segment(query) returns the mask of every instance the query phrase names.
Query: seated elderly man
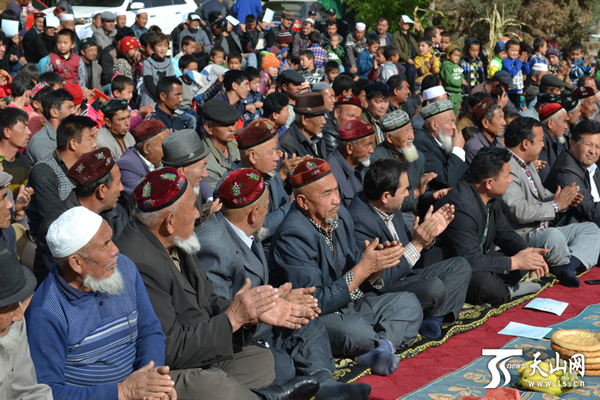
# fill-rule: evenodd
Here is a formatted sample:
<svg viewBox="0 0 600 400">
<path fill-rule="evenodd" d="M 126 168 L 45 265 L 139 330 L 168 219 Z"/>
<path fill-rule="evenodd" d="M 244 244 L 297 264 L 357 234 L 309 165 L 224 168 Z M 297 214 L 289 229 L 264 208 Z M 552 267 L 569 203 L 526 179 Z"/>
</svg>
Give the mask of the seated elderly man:
<svg viewBox="0 0 600 400">
<path fill-rule="evenodd" d="M 64 201 L 60 203 L 47 214 L 41 224 L 40 229 L 33 268 L 34 273 L 39 285 L 45 279 L 54 264 L 53 258 L 46 239 L 49 227 L 59 216 L 67 210 L 75 207 L 82 206 L 100 215 L 109 225 L 112 231 L 112 240 L 116 240 L 123 230 L 128 221 L 127 212 L 116 202 L 123 187 L 121 180 L 121 174 L 108 148 L 101 148 L 92 152 L 83 154 L 68 171 L 69 178 L 76 184 L 75 188 Z"/>
<path fill-rule="evenodd" d="M 550 103 L 542 106 L 539 112 L 540 120 L 543 127 L 543 147 L 540 152 L 538 158 L 545 163 L 538 172 L 541 182 L 544 183 L 550 172 L 557 158 L 565 149 L 566 140 L 564 136 L 568 128 L 567 119 L 567 111 L 558 103 Z"/>
<path fill-rule="evenodd" d="M 341 126 L 339 133 L 339 146 L 333 153 L 328 156 L 327 161 L 334 176 L 338 182 L 341 201 L 345 208 L 349 206 L 356 193 L 362 191 L 364 176 L 370 164 L 370 156 L 373 152 L 373 144 L 375 132 L 369 123 L 359 119 L 354 119 Z"/>
<path fill-rule="evenodd" d="M 263 245 L 270 243 L 270 238 L 289 210 L 291 204 L 290 197 L 285 190 L 283 182 L 287 180 L 289 173 L 302 159 L 297 157 L 290 159 L 285 158 L 278 173 L 277 164 L 281 158 L 278 149 L 278 138 L 276 124 L 266 119 L 259 119 L 251 122 L 248 126 L 239 136 L 237 141 L 241 160 L 233 163 L 231 168 L 225 173 L 215 189 L 214 194 L 215 199 L 220 198 L 219 189 L 224 179 L 233 171 L 243 168 L 252 168 L 258 170 L 268 189 L 269 204 L 267 216 L 262 224 L 264 229 L 257 236 Z"/>
<path fill-rule="evenodd" d="M 376 147 L 370 158 L 371 162 L 385 158 L 391 158 L 408 163 L 410 166 L 408 170 L 409 192 L 402 204 L 402 212 L 415 212 L 419 210 L 425 210 L 436 201 L 445 195 L 450 189 L 441 189 L 434 192 L 427 189 L 428 183 L 438 175 L 434 173 L 425 173 L 425 157 L 416 147 L 413 142 L 415 137 L 410 117 L 407 113 L 401 110 L 397 110 L 383 116 L 380 121 L 381 130 L 385 133 L 385 140 Z"/>
<path fill-rule="evenodd" d="M 360 118 L 362 111 L 362 105 L 360 99 L 357 97 L 349 95 L 345 96 L 341 94 L 336 100 L 331 118 L 326 118 L 326 123 L 322 130 L 327 152 L 329 154 L 333 153 L 338 148 L 339 134 L 339 128 L 351 120 Z"/>
<path fill-rule="evenodd" d="M 238 112 L 234 106 L 220 99 L 212 99 L 204 104 L 202 110 L 204 121 L 204 128 L 207 134 L 204 140 L 205 145 L 209 150 L 207 162 L 206 166 L 208 173 L 205 180 L 209 187 L 213 190 L 227 169 L 231 167 L 232 163 L 240 158 L 239 151 L 234 140 L 235 126 L 240 117 Z"/>
<path fill-rule="evenodd" d="M 356 357 L 358 361 L 370 367 L 375 374 L 384 375 L 390 374 L 397 368 L 399 360 L 395 353 L 396 349 L 409 345 L 417 336 L 422 319 L 421 305 L 414 294 L 405 292 L 376 295 L 368 290 L 383 287 L 380 277 L 385 270 L 397 265 L 404 250 L 397 241 L 380 245 L 378 237 L 370 243 L 365 242 L 366 249 L 360 249 L 356 243 L 353 224 L 350 214 L 340 203 L 338 185 L 325 160 L 312 159 L 300 163 L 289 179 L 293 188 L 296 201 L 274 235 L 269 260 L 272 282 L 291 282 L 294 287 L 316 287 L 315 295 L 322 311 L 320 321 L 328 330 L 333 356 Z"/>
<path fill-rule="evenodd" d="M 295 120 L 289 125 L 289 129 L 280 136 L 279 148 L 290 157 L 294 155 L 301 157 L 308 155 L 312 157 L 327 158 L 326 144 L 323 138 L 322 129 L 326 122 L 324 115 L 327 111 L 322 94 L 317 93 L 304 93 L 297 96 L 293 110 L 295 114 Z"/>
<path fill-rule="evenodd" d="M 262 245 L 257 236 L 265 219 L 270 189 L 265 184 L 258 170 L 242 168 L 231 171 L 219 187 L 219 193 L 223 206 L 222 210 L 212 215 L 198 230 L 196 234 L 202 247 L 197 256 L 213 286 L 215 294 L 231 299 L 242 288 L 247 279 L 251 280 L 253 286 L 260 286 L 269 283 L 269 271 Z M 335 366 L 326 330 L 317 318 L 297 331 L 276 328 L 272 330 L 270 325 L 260 324 L 253 338 L 258 341 L 268 343 L 274 358 L 276 376 L 275 383 L 284 383 L 294 377 L 297 369 L 300 375 L 312 376 L 318 379 L 320 383 L 319 391 L 315 395 L 317 399 L 367 399 L 371 388 L 365 384 L 342 384 L 335 381 L 332 376 Z M 318 300 L 310 295 L 316 288 L 306 288 L 293 289 L 286 299 L 311 306 L 318 314 Z"/>
<path fill-rule="evenodd" d="M 466 161 L 470 164 L 477 153 L 481 148 L 493 146 L 502 148 L 504 146 L 500 138 L 503 136 L 506 123 L 503 110 L 500 106 L 494 103 L 492 99 L 488 97 L 479 102 L 474 108 L 472 114 L 472 121 L 478 125 L 478 131 L 465 143 L 464 148 L 466 155 Z"/>
<path fill-rule="evenodd" d="M 309 399 L 319 388 L 315 378 L 299 377 L 281 386 L 268 386 L 274 380 L 273 357 L 268 349 L 252 344 L 255 324 L 261 322 L 298 329 L 316 314 L 311 308 L 286 301 L 278 297 L 285 294 L 286 288 L 277 289 L 266 285 L 251 288 L 249 279 L 231 300 L 218 296 L 214 291 L 201 266 L 196 254 L 201 249 L 194 233 L 194 223 L 198 216 L 193 188 L 182 174 L 173 167 L 166 167 L 149 173 L 133 191 L 138 208 L 135 219 L 128 224 L 117 243 L 122 252 L 132 258 L 141 274 L 152 304 L 166 335 L 166 356 L 177 391 L 184 398 L 195 398 L 202 392 L 207 398 L 238 399 Z"/>
<path fill-rule="evenodd" d="M 357 194 L 348 209 L 354 222 L 354 232 L 357 245 L 379 238 L 381 242 L 385 241 L 402 243 L 406 250 L 396 266 L 385 271 L 381 278 L 386 283 L 381 292 L 410 292 L 416 295 L 422 305 L 424 318 L 420 331 L 422 335 L 436 339 L 441 337 L 441 323 L 456 320 L 464 303 L 471 270 L 466 260 L 461 257 L 457 257 L 444 261 L 434 251 L 426 253 L 437 236 L 442 233 L 453 217 L 453 208 L 449 205 L 432 214 L 433 206 L 429 208 L 421 225 L 417 216 L 412 226 L 412 232 L 405 226 L 401 211 L 402 204 L 409 191 L 408 173 L 409 164 L 393 159 L 383 159 L 375 162 L 369 169 L 364 179 L 364 192 Z"/>
<path fill-rule="evenodd" d="M 499 197 L 505 193 L 511 180 L 510 154 L 508 150 L 494 147 L 487 147 L 480 150 L 471 163 L 468 178 L 461 181 L 449 194 L 436 204 L 437 209 L 450 204 L 455 206 L 454 218 L 444 232 L 440 235 L 438 245 L 447 257 L 461 256 L 468 260 L 472 269 L 472 273 L 468 288 L 466 301 L 475 304 L 487 304 L 498 305 L 508 301 L 512 297 L 536 292 L 541 288 L 540 284 L 532 282 L 519 282 L 527 270 L 541 277 L 549 270 L 541 254 L 549 250 L 528 248 L 527 244 L 509 225 L 502 211 Z M 499 247 L 501 251 L 494 251 L 495 246 Z"/>
<path fill-rule="evenodd" d="M 556 161 L 546 182 L 549 190 L 556 191 L 558 186 L 565 187 L 573 183 L 579 186 L 583 198 L 577 206 L 569 208 L 566 213 L 558 214 L 557 225 L 565 225 L 573 223 L 590 221 L 600 225 L 600 177 L 597 171 L 597 162 L 600 156 L 600 122 L 588 119 L 577 124 L 572 132 L 572 139 L 570 149 L 561 153 Z"/>
<path fill-rule="evenodd" d="M 0 378 L 2 393 L 0 397 L 8 400 L 17 399 L 30 400 L 53 399 L 50 387 L 44 384 L 38 384 L 27 338 L 27 330 L 24 313 L 29 304 L 37 282 L 31 271 L 20 264 L 18 257 L 6 242 L 0 240 L 0 272 L 2 279 L 0 286 L 0 361 Z"/>
<path fill-rule="evenodd" d="M 425 123 L 424 127 L 427 131 L 415 136 L 414 145 L 425 157 L 425 171 L 437 174 L 428 185 L 434 190 L 454 187 L 465 174 L 468 168 L 463 147 L 465 143 L 463 135 L 457 131 L 451 100 L 441 100 L 429 104 L 420 111 Z"/>
<path fill-rule="evenodd" d="M 141 122 L 132 133 L 135 140 L 136 144 L 126 150 L 122 157 L 118 159 L 117 164 L 121 172 L 121 178 L 124 188 L 120 197 L 120 203 L 125 206 L 131 194 L 141 179 L 148 173 L 161 166 L 163 154 L 162 142 L 169 136 L 169 132 L 161 121 L 150 119 Z"/>
<path fill-rule="evenodd" d="M 111 237 L 112 233 L 108 223 L 99 215 L 81 206 L 66 210 L 48 229 L 47 240 L 52 254 L 57 261 L 47 277 L 37 290 L 26 313 L 30 349 L 39 381 L 50 385 L 54 399 L 135 399 L 176 397 L 174 383 L 168 375 L 169 368 L 165 366 L 165 339 L 139 273 L 131 260 L 120 254 Z"/>
<path fill-rule="evenodd" d="M 131 118 L 127 99 L 113 99 L 101 104 L 100 110 L 104 113 L 104 125 L 98 131 L 97 143 L 99 147 L 108 147 L 116 161 L 122 157 L 127 148 L 134 146 L 136 142 L 133 136 L 128 132 L 130 127 Z"/>
<path fill-rule="evenodd" d="M 575 89 L 574 93 L 578 98 L 581 109 L 580 122 L 589 119 L 593 119 L 597 113 L 597 101 L 596 94 L 597 90 L 592 87 L 588 86 L 582 86 Z"/>
<path fill-rule="evenodd" d="M 502 207 L 510 224 L 526 241 L 529 246 L 550 249 L 545 257 L 550 270 L 565 286 L 577 287 L 581 284 L 574 271 L 582 265 L 588 270 L 597 262 L 600 249 L 600 229 L 592 222 L 578 223 L 560 227 L 549 227 L 549 223 L 555 220 L 559 213 L 577 205 L 583 198 L 574 182 L 563 188 L 558 187 L 554 194 L 544 187 L 536 170 L 532 167 L 531 162 L 537 159 L 544 144 L 544 130 L 539 122 L 527 117 L 520 117 L 511 123 L 505 132 L 505 145 L 511 152 L 510 164 L 512 181 L 502 198 Z"/>
</svg>

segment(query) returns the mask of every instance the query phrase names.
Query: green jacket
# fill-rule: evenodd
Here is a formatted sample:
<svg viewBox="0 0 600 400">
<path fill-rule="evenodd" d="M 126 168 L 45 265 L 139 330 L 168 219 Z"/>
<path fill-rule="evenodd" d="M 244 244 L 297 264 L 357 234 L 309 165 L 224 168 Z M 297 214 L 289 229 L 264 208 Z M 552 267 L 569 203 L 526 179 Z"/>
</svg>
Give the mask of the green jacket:
<svg viewBox="0 0 600 400">
<path fill-rule="evenodd" d="M 345 52 L 343 47 L 339 44 L 334 50 L 330 45 L 326 45 L 325 49 L 328 55 L 328 60 L 331 61 L 335 61 L 340 65 L 342 65 L 342 60 L 345 56 Z"/>
<path fill-rule="evenodd" d="M 442 79 L 443 85 L 446 90 L 447 91 L 455 93 L 462 93 L 462 85 L 463 75 L 461 66 L 452 62 L 447 60 L 443 62 L 440 71 L 440 78 Z"/>
<path fill-rule="evenodd" d="M 403 64 L 407 63 L 408 59 L 415 58 L 411 56 L 411 51 L 409 43 L 407 40 L 406 36 L 399 31 L 398 31 L 393 34 L 394 41 L 394 45 L 399 48 L 399 62 Z M 409 31 L 408 36 L 414 48 L 416 56 L 418 53 L 418 44 L 417 40 L 423 35 L 423 32 L 418 32 L 416 33 Z"/>
</svg>

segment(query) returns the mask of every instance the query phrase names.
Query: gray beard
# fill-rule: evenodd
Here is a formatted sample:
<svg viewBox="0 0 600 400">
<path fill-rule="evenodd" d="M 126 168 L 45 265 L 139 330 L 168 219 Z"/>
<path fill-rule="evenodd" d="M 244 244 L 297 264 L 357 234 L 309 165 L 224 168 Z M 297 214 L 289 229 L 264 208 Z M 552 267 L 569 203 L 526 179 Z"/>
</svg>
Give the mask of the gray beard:
<svg viewBox="0 0 600 400">
<path fill-rule="evenodd" d="M 181 250 L 188 255 L 196 255 L 201 249 L 201 245 L 196 235 L 193 232 L 188 238 L 182 239 L 178 237 L 174 237 L 174 243 L 177 248 Z"/>
<path fill-rule="evenodd" d="M 328 225 L 330 225 L 334 223 L 339 220 L 337 219 L 339 218 L 336 214 L 336 217 L 332 218 L 326 218 L 325 221 Z"/>
<path fill-rule="evenodd" d="M 446 135 L 446 134 L 443 130 L 439 130 L 439 140 L 441 144 L 442 149 L 449 155 L 452 151 L 453 146 L 452 141 L 452 137 Z"/>
<path fill-rule="evenodd" d="M 418 151 L 416 147 L 411 143 L 410 147 L 406 146 L 400 149 L 400 151 L 404 157 L 407 162 L 411 163 L 416 161 L 419 157 Z"/>
<path fill-rule="evenodd" d="M 270 232 L 268 228 L 262 227 L 254 234 L 255 241 L 256 240 L 262 242 L 265 238 L 269 236 Z"/>
<path fill-rule="evenodd" d="M 6 361 L 8 361 L 12 355 L 16 352 L 18 346 L 21 339 L 20 335 L 18 330 L 13 328 L 14 325 L 11 325 L 8 332 L 4 337 L 0 337 L 0 357 Z"/>
<path fill-rule="evenodd" d="M 557 142 L 564 145 L 566 143 L 566 139 L 563 134 L 562 136 L 560 136 L 555 140 L 559 141 Z"/>
<path fill-rule="evenodd" d="M 370 159 L 365 159 L 367 160 L 361 161 L 361 163 L 362 165 L 367 168 L 371 165 Z"/>
<path fill-rule="evenodd" d="M 314 136 L 317 137 L 319 139 L 321 139 L 323 136 L 323 134 L 321 133 L 318 134 Z"/>
<path fill-rule="evenodd" d="M 116 266 L 111 276 L 107 278 L 99 280 L 89 275 L 83 276 L 83 285 L 88 288 L 95 292 L 103 293 L 109 295 L 116 295 L 120 293 L 123 289 L 124 285 L 121 273 L 120 272 Z"/>
<path fill-rule="evenodd" d="M 200 195 L 200 186 L 196 186 L 198 187 L 193 187 L 193 191 L 197 197 L 198 196 Z"/>
</svg>

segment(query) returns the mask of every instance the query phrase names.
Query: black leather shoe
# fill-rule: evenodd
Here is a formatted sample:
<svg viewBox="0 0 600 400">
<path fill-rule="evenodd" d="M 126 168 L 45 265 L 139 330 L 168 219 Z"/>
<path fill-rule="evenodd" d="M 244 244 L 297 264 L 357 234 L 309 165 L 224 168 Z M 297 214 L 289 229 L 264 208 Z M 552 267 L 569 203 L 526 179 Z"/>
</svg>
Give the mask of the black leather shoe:
<svg viewBox="0 0 600 400">
<path fill-rule="evenodd" d="M 260 390 L 255 390 L 256 393 L 262 396 L 266 400 L 309 400 L 316 394 L 320 387 L 317 379 L 307 376 L 301 376 L 293 379 L 282 385 L 272 385 Z"/>
</svg>

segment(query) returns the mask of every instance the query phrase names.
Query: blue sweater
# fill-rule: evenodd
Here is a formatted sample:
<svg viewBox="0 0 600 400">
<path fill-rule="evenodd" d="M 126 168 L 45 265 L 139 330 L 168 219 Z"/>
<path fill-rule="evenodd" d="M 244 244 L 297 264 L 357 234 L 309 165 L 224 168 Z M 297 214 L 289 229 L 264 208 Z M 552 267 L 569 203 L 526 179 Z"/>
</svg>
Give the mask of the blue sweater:
<svg viewBox="0 0 600 400">
<path fill-rule="evenodd" d="M 25 314 L 28 326 L 28 334 L 31 356 L 35 366 L 38 382 L 48 384 L 51 388 L 55 399 L 75 400 L 80 399 L 118 399 L 117 383 L 122 381 L 133 372 L 152 361 L 159 367 L 165 364 L 165 337 L 148 297 L 144 284 L 133 262 L 125 256 L 118 255 L 117 268 L 123 277 L 124 289 L 117 295 L 110 296 L 102 293 L 80 291 L 68 285 L 60 274 L 57 265 L 52 268 L 49 275 L 38 288 Z"/>
<path fill-rule="evenodd" d="M 510 75 L 513 79 L 512 85 L 510 85 L 508 92 L 509 94 L 514 93 L 522 93 L 524 86 L 524 75 L 529 75 L 530 71 L 530 67 L 528 62 L 523 63 L 519 58 L 514 59 L 506 58 L 502 60 L 502 70 L 506 70 Z"/>
<path fill-rule="evenodd" d="M 575 86 L 578 81 L 578 79 L 586 75 L 590 75 L 592 70 L 592 66 L 585 66 L 585 61 L 583 58 L 579 60 L 572 62 L 572 69 L 570 72 L 569 77 Z"/>
<path fill-rule="evenodd" d="M 357 75 L 361 78 L 367 79 L 368 74 L 374 65 L 373 57 L 371 53 L 366 49 L 358 54 L 357 61 Z"/>
</svg>

